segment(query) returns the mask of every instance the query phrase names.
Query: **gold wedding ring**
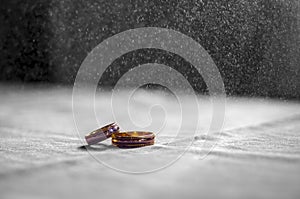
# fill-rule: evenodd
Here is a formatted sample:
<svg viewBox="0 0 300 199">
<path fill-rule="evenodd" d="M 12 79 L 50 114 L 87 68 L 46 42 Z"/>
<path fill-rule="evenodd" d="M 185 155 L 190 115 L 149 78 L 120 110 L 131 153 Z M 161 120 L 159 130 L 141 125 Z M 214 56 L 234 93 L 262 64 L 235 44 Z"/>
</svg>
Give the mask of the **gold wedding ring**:
<svg viewBox="0 0 300 199">
<path fill-rule="evenodd" d="M 112 144 L 120 148 L 133 148 L 146 146 L 153 145 L 154 143 L 155 136 L 154 133 L 150 132 L 136 131 L 130 131 L 128 132 L 116 132 L 112 134 Z"/>
</svg>

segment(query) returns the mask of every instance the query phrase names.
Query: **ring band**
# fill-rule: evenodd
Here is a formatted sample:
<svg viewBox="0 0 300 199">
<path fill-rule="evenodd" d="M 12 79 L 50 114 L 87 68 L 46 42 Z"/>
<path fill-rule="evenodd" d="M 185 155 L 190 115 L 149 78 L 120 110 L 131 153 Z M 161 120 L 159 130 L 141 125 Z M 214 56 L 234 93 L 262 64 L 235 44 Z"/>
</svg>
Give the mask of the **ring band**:
<svg viewBox="0 0 300 199">
<path fill-rule="evenodd" d="M 120 148 L 133 148 L 147 146 L 153 145 L 154 143 L 155 136 L 154 133 L 150 132 L 135 131 L 131 131 L 129 132 L 117 132 L 112 135 L 112 144 Z"/>
<path fill-rule="evenodd" d="M 120 142 L 118 141 L 112 140 L 112 144 L 115 146 L 119 147 L 120 148 L 135 148 L 139 147 L 146 146 L 154 145 L 154 140 L 142 141 L 128 142 L 124 141 Z"/>
<path fill-rule="evenodd" d="M 99 129 L 93 131 L 87 135 L 85 136 L 86 142 L 90 145 L 96 144 L 111 137 L 113 133 L 115 133 L 119 132 L 119 126 L 115 123 L 111 123 Z"/>
</svg>

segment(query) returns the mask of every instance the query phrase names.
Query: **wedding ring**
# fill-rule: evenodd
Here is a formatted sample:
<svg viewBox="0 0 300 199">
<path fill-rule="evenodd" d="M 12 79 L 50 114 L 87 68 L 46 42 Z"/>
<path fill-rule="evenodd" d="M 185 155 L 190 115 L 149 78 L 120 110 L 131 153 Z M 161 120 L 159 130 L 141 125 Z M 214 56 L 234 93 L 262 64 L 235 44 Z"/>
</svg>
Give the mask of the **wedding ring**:
<svg viewBox="0 0 300 199">
<path fill-rule="evenodd" d="M 154 143 L 155 136 L 154 133 L 150 132 L 135 131 L 131 131 L 129 132 L 117 132 L 112 134 L 112 144 L 120 148 L 133 148 L 146 146 L 153 145 Z"/>
<path fill-rule="evenodd" d="M 106 139 L 111 137 L 113 133 L 118 133 L 119 131 L 119 126 L 115 123 L 111 123 L 99 129 L 93 131 L 87 135 L 85 136 L 86 142 L 90 145 L 96 144 Z"/>
</svg>

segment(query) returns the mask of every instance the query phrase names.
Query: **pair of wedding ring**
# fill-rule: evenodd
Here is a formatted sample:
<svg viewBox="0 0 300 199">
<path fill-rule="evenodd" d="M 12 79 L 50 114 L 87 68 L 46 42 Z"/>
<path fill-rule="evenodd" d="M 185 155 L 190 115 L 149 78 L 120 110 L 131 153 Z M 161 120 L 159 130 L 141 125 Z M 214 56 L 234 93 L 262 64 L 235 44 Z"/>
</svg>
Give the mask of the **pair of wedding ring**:
<svg viewBox="0 0 300 199">
<path fill-rule="evenodd" d="M 146 146 L 153 145 L 155 137 L 154 133 L 150 132 L 137 131 L 121 132 L 119 130 L 119 126 L 115 123 L 111 123 L 99 129 L 93 131 L 87 135 L 85 136 L 86 142 L 90 145 L 96 144 L 111 137 L 112 137 L 112 144 L 120 148 L 133 148 Z"/>
</svg>

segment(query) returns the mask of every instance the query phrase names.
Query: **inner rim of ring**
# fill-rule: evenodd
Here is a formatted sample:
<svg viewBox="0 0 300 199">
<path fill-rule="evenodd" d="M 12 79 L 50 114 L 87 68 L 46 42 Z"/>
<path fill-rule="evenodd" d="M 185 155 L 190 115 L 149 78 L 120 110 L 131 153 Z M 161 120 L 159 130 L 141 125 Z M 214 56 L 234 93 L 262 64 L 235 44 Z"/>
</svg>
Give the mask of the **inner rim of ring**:
<svg viewBox="0 0 300 199">
<path fill-rule="evenodd" d="M 150 132 L 136 131 L 131 131 L 127 132 L 117 132 L 112 135 L 113 138 L 118 139 L 153 139 L 155 137 L 154 133 Z"/>
</svg>

